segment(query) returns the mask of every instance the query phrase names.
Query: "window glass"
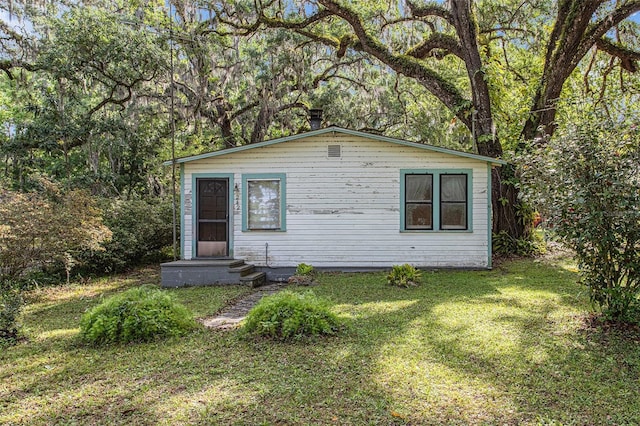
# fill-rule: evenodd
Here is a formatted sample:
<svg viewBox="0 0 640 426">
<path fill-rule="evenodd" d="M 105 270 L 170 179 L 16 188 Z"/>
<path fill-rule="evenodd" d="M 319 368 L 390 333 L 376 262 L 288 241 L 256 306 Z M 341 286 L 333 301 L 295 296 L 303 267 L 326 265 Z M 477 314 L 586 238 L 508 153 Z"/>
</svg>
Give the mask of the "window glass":
<svg viewBox="0 0 640 426">
<path fill-rule="evenodd" d="M 441 175 L 441 200 L 445 202 L 451 201 L 466 202 L 466 184 L 467 180 L 466 175 Z"/>
<path fill-rule="evenodd" d="M 466 220 L 466 203 L 443 203 L 442 208 L 440 213 L 441 221 L 441 229 L 467 229 Z"/>
<path fill-rule="evenodd" d="M 429 174 L 425 174 L 423 175 L 406 175 L 406 199 L 408 202 L 415 201 L 432 201 L 433 191 L 432 186 L 433 180 L 433 176 Z"/>
<path fill-rule="evenodd" d="M 432 229 L 432 204 L 412 204 L 408 203 L 406 207 L 406 218 L 405 223 L 406 229 Z"/>
<path fill-rule="evenodd" d="M 456 175 L 440 175 L 440 228 L 444 230 L 462 230 L 467 229 L 467 174 L 458 174 Z"/>
<path fill-rule="evenodd" d="M 249 229 L 260 230 L 274 230 L 281 229 L 281 207 L 280 179 L 266 179 L 264 180 L 247 180 L 248 202 L 248 216 L 247 223 Z"/>
<path fill-rule="evenodd" d="M 433 229 L 433 175 L 429 174 L 413 174 L 405 176 L 405 229 Z"/>
</svg>

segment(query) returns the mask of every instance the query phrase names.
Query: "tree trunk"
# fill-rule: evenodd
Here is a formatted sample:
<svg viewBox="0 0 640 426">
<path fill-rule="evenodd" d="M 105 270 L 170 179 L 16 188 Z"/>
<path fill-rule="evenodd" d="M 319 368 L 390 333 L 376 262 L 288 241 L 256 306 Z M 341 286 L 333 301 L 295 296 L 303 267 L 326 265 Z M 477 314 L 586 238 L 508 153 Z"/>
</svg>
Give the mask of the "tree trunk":
<svg viewBox="0 0 640 426">
<path fill-rule="evenodd" d="M 493 232 L 498 233 L 505 230 L 512 238 L 519 239 L 526 237 L 530 234 L 531 226 L 521 215 L 519 195 L 519 188 L 512 183 L 515 172 L 515 166 L 509 164 L 500 168 L 494 168 L 492 171 L 492 197 L 493 219 Z"/>
<path fill-rule="evenodd" d="M 450 2 L 452 23 L 456 29 L 462 48 L 462 58 L 465 64 L 471 87 L 473 110 L 470 122 L 470 128 L 479 154 L 494 158 L 500 158 L 503 153 L 501 143 L 495 135 L 495 131 L 490 94 L 479 49 L 475 16 L 471 9 L 471 2 L 466 0 Z M 519 239 L 528 235 L 529 226 L 523 218 L 519 217 L 519 189 L 512 184 L 515 171 L 514 166 L 508 165 L 492 170 L 492 192 L 493 232 L 506 231 L 512 238 Z"/>
</svg>

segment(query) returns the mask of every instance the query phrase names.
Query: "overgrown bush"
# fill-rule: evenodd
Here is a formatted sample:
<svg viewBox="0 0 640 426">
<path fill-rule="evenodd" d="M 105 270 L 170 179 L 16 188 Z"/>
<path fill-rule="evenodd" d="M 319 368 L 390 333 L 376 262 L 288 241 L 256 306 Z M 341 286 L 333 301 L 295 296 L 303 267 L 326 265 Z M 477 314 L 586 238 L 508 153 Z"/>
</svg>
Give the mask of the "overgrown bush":
<svg viewBox="0 0 640 426">
<path fill-rule="evenodd" d="M 102 245 L 103 250 L 86 250 L 80 257 L 84 264 L 84 269 L 90 272 L 102 273 L 109 272 L 120 272 L 141 264 L 167 260 L 172 257 L 165 247 L 172 245 L 172 208 L 170 199 L 150 198 L 151 199 L 111 200 L 102 200 L 101 205 L 105 225 L 113 232 L 110 240 Z"/>
<path fill-rule="evenodd" d="M 13 343 L 17 340 L 19 331 L 18 316 L 23 305 L 23 300 L 19 292 L 17 291 L 4 288 L 0 288 L 0 346 Z"/>
<path fill-rule="evenodd" d="M 281 340 L 299 339 L 306 336 L 325 335 L 335 334 L 339 329 L 341 324 L 339 318 L 330 309 L 328 301 L 318 297 L 311 290 L 302 294 L 287 291 L 283 291 L 274 295 L 263 298 L 248 314 L 243 324 L 243 331 L 247 334 L 253 336 L 261 336 Z"/>
<path fill-rule="evenodd" d="M 532 201 L 537 202 L 541 214 L 557 236 L 576 252 L 582 282 L 588 287 L 591 300 L 600 308 L 607 319 L 625 322 L 640 322 L 640 132 L 633 126 L 621 127 L 613 123 L 602 120 L 595 124 L 581 124 L 548 142 L 543 153 L 526 157 L 522 162 L 523 182 L 527 185 Z"/>
<path fill-rule="evenodd" d="M 419 285 L 421 276 L 421 272 L 417 269 L 411 265 L 407 264 L 401 265 L 393 265 L 391 272 L 387 276 L 387 283 L 394 286 L 403 287 L 415 286 Z"/>
<path fill-rule="evenodd" d="M 100 250 L 100 243 L 110 238 L 111 232 L 103 225 L 101 215 L 90 195 L 86 191 L 72 190 L 67 191 L 48 181 L 42 179 L 41 192 L 27 193 L 0 190 L 0 278 L 16 279 L 26 273 L 53 267 L 63 268 L 69 274 L 75 264 L 79 252 L 84 249 L 91 250 Z"/>
<path fill-rule="evenodd" d="M 85 342 L 96 344 L 148 341 L 161 337 L 182 335 L 193 329 L 196 325 L 193 315 L 187 308 L 175 302 L 169 294 L 156 288 L 148 286 L 141 286 L 108 298 L 84 314 L 80 323 L 80 336 Z"/>
</svg>

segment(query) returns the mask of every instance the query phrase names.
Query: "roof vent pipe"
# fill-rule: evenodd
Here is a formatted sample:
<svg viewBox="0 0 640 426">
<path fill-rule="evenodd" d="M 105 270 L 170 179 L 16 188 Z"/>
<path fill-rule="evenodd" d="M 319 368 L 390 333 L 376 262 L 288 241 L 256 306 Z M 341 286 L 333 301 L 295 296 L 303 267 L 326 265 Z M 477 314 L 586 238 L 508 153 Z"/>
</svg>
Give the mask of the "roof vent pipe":
<svg viewBox="0 0 640 426">
<path fill-rule="evenodd" d="M 311 130 L 317 130 L 321 128 L 322 120 L 322 116 L 323 110 L 321 109 L 310 109 L 309 112 L 310 116 L 309 114 L 310 124 Z"/>
</svg>

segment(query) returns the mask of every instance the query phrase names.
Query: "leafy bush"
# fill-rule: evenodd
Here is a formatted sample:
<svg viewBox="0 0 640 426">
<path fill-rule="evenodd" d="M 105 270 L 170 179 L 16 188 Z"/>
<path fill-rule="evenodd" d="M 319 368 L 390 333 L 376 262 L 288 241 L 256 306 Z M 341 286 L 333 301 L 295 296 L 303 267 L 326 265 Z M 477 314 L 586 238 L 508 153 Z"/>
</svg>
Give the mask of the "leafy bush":
<svg viewBox="0 0 640 426">
<path fill-rule="evenodd" d="M 80 336 L 84 341 L 95 344 L 142 341 L 147 341 L 160 337 L 183 335 L 196 326 L 192 313 L 185 307 L 173 301 L 169 294 L 153 287 L 147 286 L 142 286 L 111 297 L 106 300 L 83 315 L 80 324 Z"/>
<path fill-rule="evenodd" d="M 26 273 L 57 266 L 64 267 L 68 275 L 71 269 L 75 264 L 78 253 L 82 250 L 100 250 L 100 243 L 110 238 L 111 233 L 102 223 L 102 217 L 93 200 L 87 192 L 76 190 L 64 191 L 51 182 L 41 180 L 42 191 L 37 193 L 24 193 L 0 190 L 0 277 L 15 279 Z"/>
<path fill-rule="evenodd" d="M 541 233 L 534 231 L 529 233 L 527 237 L 517 239 L 512 236 L 506 231 L 503 230 L 498 233 L 494 233 L 492 237 L 492 252 L 497 255 L 506 256 L 512 255 L 523 256 L 527 256 L 540 255 L 545 253 L 547 249 L 547 245 L 543 238 Z"/>
<path fill-rule="evenodd" d="M 249 335 L 260 336 L 282 340 L 297 339 L 307 336 L 336 334 L 340 326 L 340 320 L 330 309 L 327 301 L 318 297 L 311 291 L 301 294 L 288 291 L 283 291 L 274 295 L 263 298 L 248 314 L 243 325 L 243 331 Z"/>
<path fill-rule="evenodd" d="M 387 283 L 390 285 L 401 287 L 417 286 L 420 282 L 421 272 L 411 265 L 407 264 L 402 265 L 393 265 L 391 271 L 387 277 Z"/>
<path fill-rule="evenodd" d="M 141 264 L 164 261 L 170 258 L 171 254 L 167 252 L 166 247 L 172 245 L 172 208 L 170 199 L 150 198 L 152 199 L 110 200 L 103 200 L 101 204 L 105 223 L 112 232 L 111 240 L 102 245 L 105 250 L 97 251 L 93 250 L 84 252 L 81 257 L 85 265 L 85 270 L 98 273 L 111 272 L 120 272 Z"/>
<path fill-rule="evenodd" d="M 297 265 L 295 274 L 301 276 L 308 276 L 313 274 L 314 272 L 314 267 L 311 265 L 303 263 L 301 263 Z"/>
<path fill-rule="evenodd" d="M 592 302 L 599 306 L 607 319 L 624 322 L 640 322 L 640 167 L 640 132 L 633 126 L 622 127 L 600 119 L 598 124 L 582 124 L 551 140 L 542 155 L 532 155 L 523 159 L 522 166 L 523 181 L 527 184 L 531 196 L 538 204 L 539 210 L 558 237 L 576 252 L 582 282 L 588 287 Z"/>
<path fill-rule="evenodd" d="M 301 263 L 297 265 L 295 275 L 291 276 L 288 281 L 289 284 L 305 286 L 311 285 L 314 283 L 315 271 L 313 266 L 305 263 Z"/>
<path fill-rule="evenodd" d="M 18 336 L 19 328 L 17 320 L 23 304 L 23 300 L 19 292 L 2 288 L 0 291 L 0 346 L 4 344 L 10 344 L 15 342 Z"/>
</svg>

